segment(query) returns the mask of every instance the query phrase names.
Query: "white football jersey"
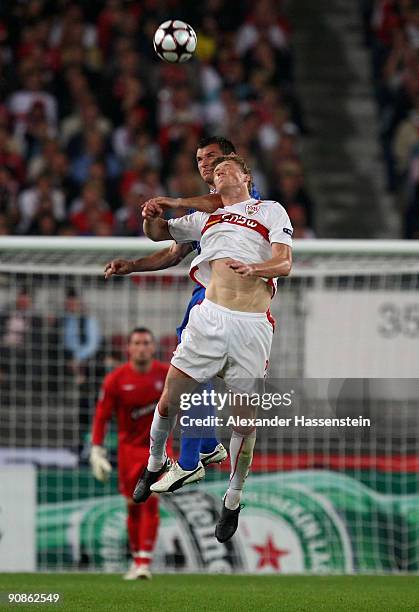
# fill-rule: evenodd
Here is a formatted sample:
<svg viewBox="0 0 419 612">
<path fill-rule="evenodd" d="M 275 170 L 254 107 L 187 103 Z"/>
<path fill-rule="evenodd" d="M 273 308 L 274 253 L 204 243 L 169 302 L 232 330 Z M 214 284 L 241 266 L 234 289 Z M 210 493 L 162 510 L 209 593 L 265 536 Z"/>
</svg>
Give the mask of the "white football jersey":
<svg viewBox="0 0 419 612">
<path fill-rule="evenodd" d="M 190 269 L 191 279 L 207 288 L 211 275 L 210 262 L 222 258 L 232 258 L 247 263 L 259 263 L 272 258 L 271 244 L 276 243 L 281 243 L 291 246 L 293 230 L 287 212 L 278 202 L 266 200 L 257 200 L 253 199 L 220 208 L 212 213 L 196 212 L 179 218 L 169 219 L 168 228 L 171 235 L 176 242 L 181 243 L 196 241 L 200 242 L 201 251 L 192 262 Z M 264 279 L 272 286 L 274 295 L 276 288 L 276 279 Z"/>
</svg>

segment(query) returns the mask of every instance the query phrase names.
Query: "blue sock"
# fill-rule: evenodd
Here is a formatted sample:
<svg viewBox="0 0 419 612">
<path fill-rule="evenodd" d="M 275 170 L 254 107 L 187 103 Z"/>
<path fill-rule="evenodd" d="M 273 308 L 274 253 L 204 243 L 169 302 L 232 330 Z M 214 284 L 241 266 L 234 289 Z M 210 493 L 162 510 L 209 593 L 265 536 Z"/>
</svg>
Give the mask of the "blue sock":
<svg viewBox="0 0 419 612">
<path fill-rule="evenodd" d="M 213 451 L 218 444 L 218 441 L 216 437 L 216 432 L 214 426 L 210 426 L 205 428 L 204 435 L 201 439 L 201 443 L 200 452 L 205 453 L 209 453 Z M 216 411 L 214 406 L 212 405 L 207 407 L 206 411 L 206 415 L 215 416 Z"/>
<path fill-rule="evenodd" d="M 200 459 L 199 452 L 207 453 L 212 452 L 218 443 L 214 426 L 206 426 L 201 428 L 196 427 L 185 429 L 185 431 L 181 431 L 181 450 L 178 462 L 181 468 L 189 471 L 196 468 Z M 189 411 L 189 416 L 202 418 L 215 415 L 215 406 L 203 405 L 199 406 L 193 406 Z M 211 389 L 211 385 L 202 385 L 201 390 Z"/>
<path fill-rule="evenodd" d="M 191 437 L 182 436 L 181 441 L 181 450 L 178 462 L 181 468 L 189 471 L 194 469 L 197 467 L 199 460 L 199 456 L 201 445 L 201 438 L 195 437 L 191 438 Z"/>
<path fill-rule="evenodd" d="M 203 453 L 209 453 L 213 451 L 218 444 L 218 442 L 217 438 L 213 437 L 207 438 L 206 436 L 205 438 L 201 438 L 200 443 L 201 441 L 200 452 Z"/>
</svg>

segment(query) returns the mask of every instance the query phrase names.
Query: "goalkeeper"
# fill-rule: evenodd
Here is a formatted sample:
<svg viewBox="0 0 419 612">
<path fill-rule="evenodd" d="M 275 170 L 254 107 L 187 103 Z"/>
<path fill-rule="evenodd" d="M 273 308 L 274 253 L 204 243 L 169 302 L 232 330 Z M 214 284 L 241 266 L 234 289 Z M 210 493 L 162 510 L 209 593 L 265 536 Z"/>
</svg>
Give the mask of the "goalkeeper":
<svg viewBox="0 0 419 612">
<path fill-rule="evenodd" d="M 118 470 L 119 490 L 127 501 L 127 518 L 128 538 L 133 559 L 130 569 L 123 577 L 128 580 L 151 578 L 149 568 L 157 536 L 159 520 L 158 497 L 152 495 L 142 507 L 134 504 L 131 498 L 137 480 L 147 464 L 150 439 L 150 432 L 155 404 L 159 400 L 168 370 L 168 364 L 152 359 L 155 352 L 155 343 L 153 335 L 148 329 L 139 327 L 131 332 L 128 343 L 129 361 L 112 371 L 104 379 L 94 415 L 90 461 L 94 475 L 99 481 L 106 482 L 112 469 L 103 446 L 107 424 L 112 415 L 116 414 L 118 430 Z"/>
<path fill-rule="evenodd" d="M 171 472 L 171 481 L 164 480 L 158 483 L 159 492 L 169 491 L 173 492 L 184 485 L 201 480 L 205 474 L 205 466 L 223 461 L 228 456 L 224 446 L 217 441 L 214 427 L 207 427 L 203 438 L 191 437 L 186 433 L 182 431 L 180 455 Z M 222 204 L 220 196 L 215 193 L 213 167 L 214 160 L 223 155 L 236 155 L 234 144 L 222 137 L 215 136 L 203 139 L 199 142 L 196 154 L 196 161 L 201 178 L 208 186 L 210 192 L 207 196 L 179 199 L 164 197 L 156 197 L 150 201 L 159 205 L 171 208 L 184 207 L 189 213 L 192 207 L 203 212 L 212 212 Z M 153 254 L 134 261 L 116 260 L 109 263 L 105 268 L 105 278 L 115 275 L 123 275 L 135 272 L 143 272 L 160 270 L 175 266 L 190 253 L 195 250 L 199 250 L 199 242 L 193 242 L 186 244 L 179 244 L 175 243 L 170 247 Z M 196 283 L 183 320 L 177 330 L 178 342 L 188 322 L 191 309 L 205 299 L 205 288 Z M 250 195 L 256 199 L 261 198 L 256 189 L 252 186 Z M 208 411 L 208 407 L 201 409 L 197 406 L 196 411 L 199 416 L 204 416 L 203 411 Z M 211 414 L 215 411 L 210 409 Z"/>
</svg>

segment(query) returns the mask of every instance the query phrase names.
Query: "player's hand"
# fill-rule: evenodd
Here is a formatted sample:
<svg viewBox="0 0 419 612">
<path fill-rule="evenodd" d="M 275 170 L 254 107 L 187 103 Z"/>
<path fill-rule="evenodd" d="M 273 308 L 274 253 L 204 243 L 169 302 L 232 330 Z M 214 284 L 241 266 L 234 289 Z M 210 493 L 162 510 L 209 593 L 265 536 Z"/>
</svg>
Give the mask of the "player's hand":
<svg viewBox="0 0 419 612">
<path fill-rule="evenodd" d="M 237 260 L 231 260 L 226 265 L 236 273 L 243 277 L 252 276 L 255 274 L 254 266 L 252 264 L 248 264 L 241 262 Z"/>
<path fill-rule="evenodd" d="M 150 200 L 141 206 L 142 212 L 142 217 L 145 219 L 152 219 L 157 218 L 162 216 L 163 212 L 163 208 L 157 203 L 156 204 L 155 200 Z"/>
<path fill-rule="evenodd" d="M 98 480 L 104 483 L 109 479 L 109 476 L 112 470 L 112 466 L 106 457 L 106 450 L 101 446 L 97 445 L 93 445 L 90 452 L 89 460 L 92 470 L 94 477 Z"/>
<path fill-rule="evenodd" d="M 144 205 L 151 204 L 159 206 L 161 208 L 169 208 L 174 209 L 178 208 L 182 206 L 182 200 L 179 198 L 174 198 L 166 196 L 158 196 L 151 199 L 144 203 Z"/>
<path fill-rule="evenodd" d="M 104 274 L 105 279 L 109 278 L 113 275 L 124 275 L 129 274 L 133 271 L 132 262 L 127 260 L 120 259 L 114 260 L 105 265 Z"/>
</svg>

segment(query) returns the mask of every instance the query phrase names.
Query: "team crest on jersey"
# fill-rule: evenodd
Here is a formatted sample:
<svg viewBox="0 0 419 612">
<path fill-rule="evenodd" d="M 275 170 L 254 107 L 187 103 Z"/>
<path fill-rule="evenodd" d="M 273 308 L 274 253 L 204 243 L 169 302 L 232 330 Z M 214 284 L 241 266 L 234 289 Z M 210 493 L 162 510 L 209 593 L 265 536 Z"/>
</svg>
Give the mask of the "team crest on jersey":
<svg viewBox="0 0 419 612">
<path fill-rule="evenodd" d="M 247 204 L 245 208 L 245 211 L 248 216 L 251 216 L 259 212 L 260 206 L 259 204 Z"/>
<path fill-rule="evenodd" d="M 130 383 L 122 385 L 122 389 L 125 391 L 131 391 L 135 389 L 137 387 L 133 384 L 128 384 Z"/>
<path fill-rule="evenodd" d="M 156 390 L 162 390 L 163 386 L 163 381 L 159 380 L 157 382 L 156 380 L 154 386 Z"/>
</svg>

